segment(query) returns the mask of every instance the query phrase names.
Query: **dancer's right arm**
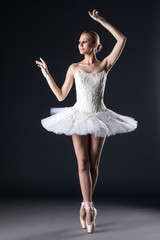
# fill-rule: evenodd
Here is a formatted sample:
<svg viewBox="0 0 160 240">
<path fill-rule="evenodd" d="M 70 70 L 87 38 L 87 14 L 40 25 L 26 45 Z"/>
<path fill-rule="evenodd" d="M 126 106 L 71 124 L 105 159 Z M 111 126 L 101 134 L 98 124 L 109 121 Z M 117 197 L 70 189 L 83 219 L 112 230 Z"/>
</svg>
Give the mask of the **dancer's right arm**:
<svg viewBox="0 0 160 240">
<path fill-rule="evenodd" d="M 40 58 L 41 62 L 40 61 L 36 61 L 36 63 L 41 69 L 42 73 L 46 79 L 52 91 L 55 95 L 59 101 L 63 101 L 66 97 L 71 89 L 71 88 L 73 84 L 74 77 L 73 74 L 74 64 L 70 65 L 66 74 L 66 77 L 62 87 L 60 89 L 57 85 L 50 74 L 48 70 L 47 64 L 45 62 L 42 58 Z"/>
</svg>

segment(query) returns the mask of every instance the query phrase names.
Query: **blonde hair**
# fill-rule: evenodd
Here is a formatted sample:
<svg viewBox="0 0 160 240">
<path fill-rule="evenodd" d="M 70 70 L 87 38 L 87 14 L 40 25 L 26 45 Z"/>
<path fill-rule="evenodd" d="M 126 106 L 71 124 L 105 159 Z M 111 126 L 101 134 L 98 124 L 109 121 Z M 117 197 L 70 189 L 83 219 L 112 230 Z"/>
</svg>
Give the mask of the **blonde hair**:
<svg viewBox="0 0 160 240">
<path fill-rule="evenodd" d="M 100 51 L 102 48 L 102 44 L 100 42 L 100 38 L 98 34 L 94 31 L 90 30 L 86 30 L 81 33 L 84 34 L 85 33 L 90 34 L 91 38 L 92 36 L 93 43 L 97 43 L 98 44 L 96 49 L 96 53 Z"/>
</svg>

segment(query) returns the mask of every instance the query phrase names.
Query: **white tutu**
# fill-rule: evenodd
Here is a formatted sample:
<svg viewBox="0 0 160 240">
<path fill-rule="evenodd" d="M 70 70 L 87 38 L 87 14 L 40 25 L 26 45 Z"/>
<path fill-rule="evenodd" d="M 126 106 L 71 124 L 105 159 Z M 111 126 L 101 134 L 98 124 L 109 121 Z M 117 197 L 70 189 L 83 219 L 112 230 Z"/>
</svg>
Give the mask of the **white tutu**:
<svg viewBox="0 0 160 240">
<path fill-rule="evenodd" d="M 134 131 L 137 127 L 137 122 L 134 118 L 127 116 L 121 115 L 111 110 L 104 105 L 103 100 L 104 90 L 106 82 L 107 75 L 105 71 L 93 74 L 94 73 L 85 73 L 78 70 L 75 75 L 76 91 L 77 97 L 77 101 L 72 107 L 51 108 L 50 111 L 51 116 L 48 117 L 41 120 L 41 123 L 46 130 L 53 132 L 57 134 L 62 134 L 69 135 L 76 134 L 80 135 L 93 134 L 98 137 L 103 137 L 113 135 L 120 133 L 124 133 Z"/>
</svg>

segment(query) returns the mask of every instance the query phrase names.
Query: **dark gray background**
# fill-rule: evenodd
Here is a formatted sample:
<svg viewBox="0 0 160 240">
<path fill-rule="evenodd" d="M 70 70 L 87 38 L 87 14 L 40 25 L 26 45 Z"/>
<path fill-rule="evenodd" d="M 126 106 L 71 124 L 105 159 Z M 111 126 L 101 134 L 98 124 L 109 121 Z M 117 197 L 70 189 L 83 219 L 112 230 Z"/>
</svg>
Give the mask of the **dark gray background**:
<svg viewBox="0 0 160 240">
<path fill-rule="evenodd" d="M 40 120 L 48 116 L 50 107 L 57 107 L 72 106 L 75 102 L 75 84 L 72 88 L 68 96 L 63 102 L 59 102 L 50 89 L 40 70 L 35 63 L 41 56 L 47 63 L 49 70 L 58 86 L 61 87 L 64 81 L 66 72 L 70 64 L 82 60 L 77 47 L 80 33 L 88 28 L 97 32 L 100 36 L 103 47 L 101 52 L 97 54 L 97 58 L 101 60 L 110 53 L 115 43 L 114 37 L 97 22 L 90 18 L 87 11 L 96 8 L 106 20 L 127 36 L 127 41 L 124 49 L 120 57 L 108 75 L 104 101 L 107 107 L 118 113 L 134 117 L 138 122 L 138 127 L 134 132 L 112 136 L 106 139 L 101 159 L 98 182 L 94 193 L 100 196 L 115 194 L 159 194 L 160 184 L 160 158 L 159 143 L 160 129 L 159 125 L 160 119 L 159 103 L 160 99 L 159 89 L 160 85 L 159 80 L 159 63 L 160 59 L 159 50 L 160 35 L 159 30 L 160 21 L 159 16 L 160 5 L 158 1 L 143 2 L 137 1 L 130 2 L 98 0 L 100 1 L 33 1 L 7 3 L 2 5 L 3 22 L 1 38 L 2 42 L 1 49 L 1 136 L 0 185 L 1 195 L 27 194 L 62 195 L 70 196 L 80 194 L 77 163 L 71 137 L 63 135 L 57 135 L 47 131 L 41 126 Z"/>
</svg>

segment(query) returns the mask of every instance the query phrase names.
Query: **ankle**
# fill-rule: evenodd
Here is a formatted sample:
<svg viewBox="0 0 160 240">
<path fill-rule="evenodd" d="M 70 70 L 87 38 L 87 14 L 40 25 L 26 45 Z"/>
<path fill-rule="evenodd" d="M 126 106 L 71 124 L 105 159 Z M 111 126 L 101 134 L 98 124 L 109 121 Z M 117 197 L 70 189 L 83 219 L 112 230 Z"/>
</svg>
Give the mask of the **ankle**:
<svg viewBox="0 0 160 240">
<path fill-rule="evenodd" d="M 93 202 L 89 201 L 83 201 L 83 205 L 86 211 L 91 209 L 92 211 L 93 209 Z"/>
</svg>

